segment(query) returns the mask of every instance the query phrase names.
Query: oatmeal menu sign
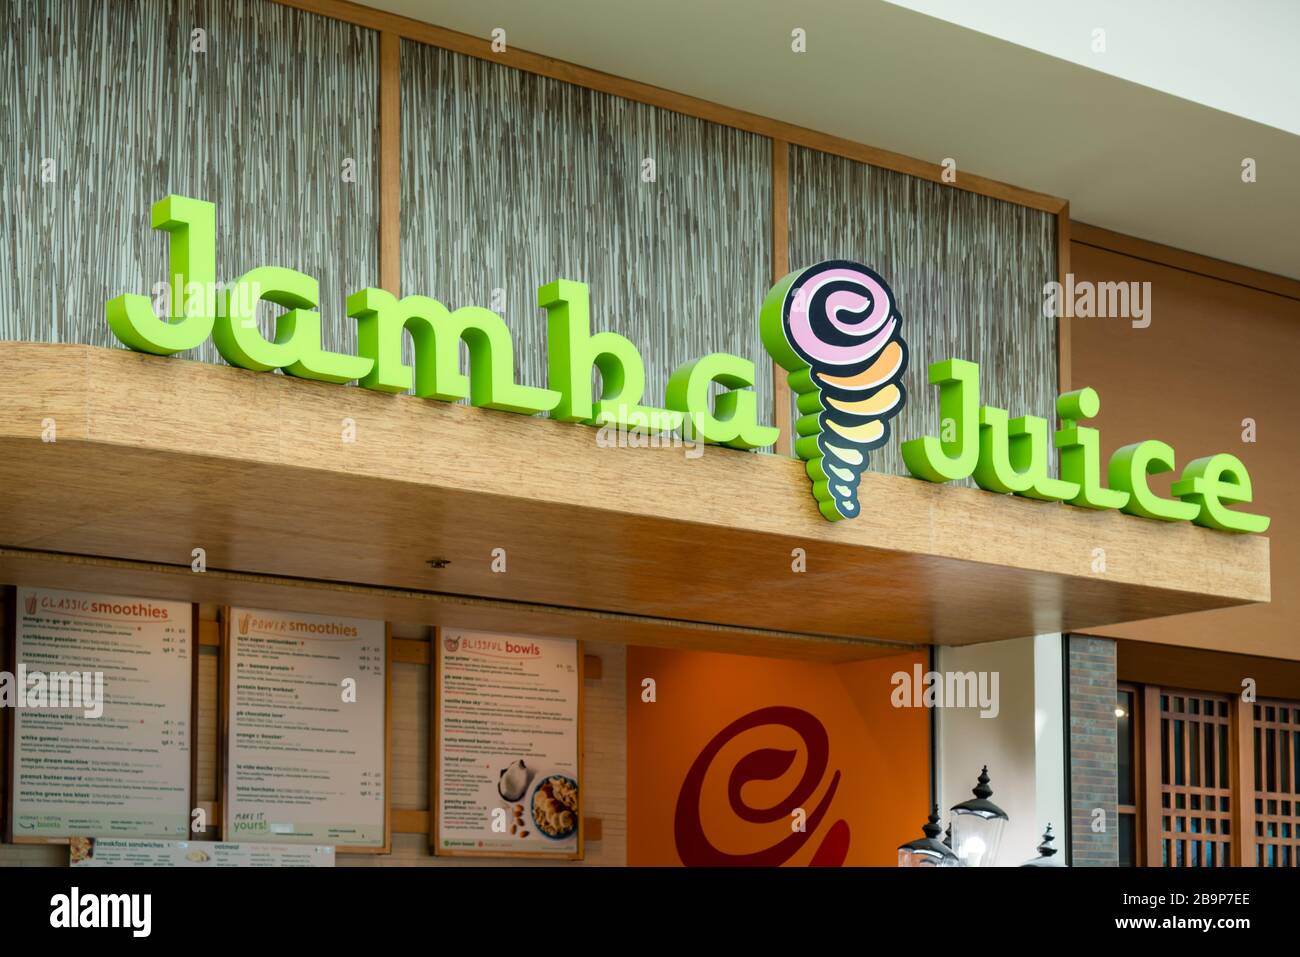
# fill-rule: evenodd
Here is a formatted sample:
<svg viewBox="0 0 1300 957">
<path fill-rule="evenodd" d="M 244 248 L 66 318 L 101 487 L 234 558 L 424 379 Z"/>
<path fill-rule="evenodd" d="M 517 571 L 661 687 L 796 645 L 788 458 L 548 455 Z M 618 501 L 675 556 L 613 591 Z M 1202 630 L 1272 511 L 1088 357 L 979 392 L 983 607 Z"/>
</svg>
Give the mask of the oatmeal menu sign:
<svg viewBox="0 0 1300 957">
<path fill-rule="evenodd" d="M 441 855 L 535 856 L 580 859 L 582 855 L 580 796 L 582 653 L 578 641 L 441 629 L 433 662 L 433 702 L 437 749 L 431 793 L 438 795 L 431 836 L 434 852 Z"/>
<path fill-rule="evenodd" d="M 16 842 L 59 840 L 76 835 L 177 838 L 187 835 L 190 818 L 191 685 L 193 661 L 193 606 L 188 603 L 23 587 L 16 590 L 13 675 L 0 675 L 0 705 L 13 708 L 11 833 Z"/>
<path fill-rule="evenodd" d="M 336 845 L 341 849 L 384 850 L 388 845 L 386 801 L 387 743 L 387 626 L 381 621 L 229 607 L 226 611 L 226 755 L 223 838 L 228 841 Z"/>
</svg>

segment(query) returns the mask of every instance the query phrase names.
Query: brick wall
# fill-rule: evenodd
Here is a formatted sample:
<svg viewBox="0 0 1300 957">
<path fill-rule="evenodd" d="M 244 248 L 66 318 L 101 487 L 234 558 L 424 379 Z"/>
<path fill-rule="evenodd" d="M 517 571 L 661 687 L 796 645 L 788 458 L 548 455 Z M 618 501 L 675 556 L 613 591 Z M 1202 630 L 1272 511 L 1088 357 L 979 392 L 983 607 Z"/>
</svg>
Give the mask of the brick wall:
<svg viewBox="0 0 1300 957">
<path fill-rule="evenodd" d="M 1071 796 L 1071 849 L 1073 866 L 1116 866 L 1118 859 L 1117 776 L 1116 687 L 1116 643 L 1113 639 L 1070 636 L 1068 650 L 1069 773 Z M 1098 807 L 1104 811 L 1104 830 L 1094 830 L 1095 811 Z"/>
</svg>

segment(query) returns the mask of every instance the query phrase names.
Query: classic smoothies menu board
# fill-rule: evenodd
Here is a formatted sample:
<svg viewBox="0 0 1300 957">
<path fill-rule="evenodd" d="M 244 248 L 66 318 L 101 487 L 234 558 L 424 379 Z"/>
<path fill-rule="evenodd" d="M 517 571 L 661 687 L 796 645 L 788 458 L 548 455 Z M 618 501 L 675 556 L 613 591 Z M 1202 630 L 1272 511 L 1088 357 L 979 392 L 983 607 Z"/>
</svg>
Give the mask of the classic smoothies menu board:
<svg viewBox="0 0 1300 957">
<path fill-rule="evenodd" d="M 439 631 L 436 659 L 437 808 L 433 849 L 440 854 L 529 854 L 574 858 L 581 857 L 579 785 L 581 656 L 578 641 L 447 630 Z"/>
<path fill-rule="evenodd" d="M 223 837 L 230 841 L 325 844 L 379 849 L 386 845 L 386 629 L 385 622 L 229 607 L 226 611 L 227 644 L 227 743 Z"/>
<path fill-rule="evenodd" d="M 67 838 L 73 835 L 171 837 L 187 835 L 189 819 L 192 653 L 192 606 L 188 603 L 18 587 L 15 614 L 15 689 L 23 698 L 13 710 L 12 829 L 15 840 Z"/>
</svg>

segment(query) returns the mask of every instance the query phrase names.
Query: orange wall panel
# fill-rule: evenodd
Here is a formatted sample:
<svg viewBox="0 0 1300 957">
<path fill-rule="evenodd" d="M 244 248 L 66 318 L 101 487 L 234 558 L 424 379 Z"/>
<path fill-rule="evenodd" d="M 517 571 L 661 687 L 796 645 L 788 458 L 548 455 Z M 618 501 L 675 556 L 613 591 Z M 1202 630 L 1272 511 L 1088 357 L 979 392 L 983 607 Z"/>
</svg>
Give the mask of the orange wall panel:
<svg viewBox="0 0 1300 957">
<path fill-rule="evenodd" d="M 930 801 L 929 712 L 923 708 L 893 708 L 891 675 L 928 663 L 923 652 L 836 665 L 697 652 L 632 647 L 628 654 L 628 864 L 633 865 L 896 865 L 896 846 L 919 835 Z M 802 808 L 808 819 L 804 832 L 792 829 L 793 809 Z M 643 702 L 643 679 L 654 679 L 656 701 Z"/>
</svg>

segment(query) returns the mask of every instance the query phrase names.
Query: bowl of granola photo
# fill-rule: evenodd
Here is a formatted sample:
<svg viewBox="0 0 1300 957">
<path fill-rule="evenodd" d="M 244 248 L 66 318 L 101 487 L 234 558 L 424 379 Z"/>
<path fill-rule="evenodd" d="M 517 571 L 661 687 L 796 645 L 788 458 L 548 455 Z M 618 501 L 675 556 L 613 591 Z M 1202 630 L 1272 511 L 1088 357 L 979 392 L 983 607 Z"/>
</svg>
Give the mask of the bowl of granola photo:
<svg viewBox="0 0 1300 957">
<path fill-rule="evenodd" d="M 552 774 L 541 778 L 532 792 L 531 807 L 532 820 L 537 833 L 550 840 L 563 840 L 571 837 L 577 832 L 579 820 L 578 787 L 576 780 L 564 775 Z"/>
</svg>

